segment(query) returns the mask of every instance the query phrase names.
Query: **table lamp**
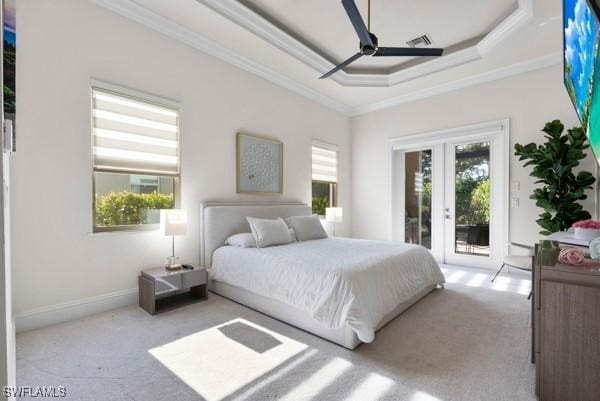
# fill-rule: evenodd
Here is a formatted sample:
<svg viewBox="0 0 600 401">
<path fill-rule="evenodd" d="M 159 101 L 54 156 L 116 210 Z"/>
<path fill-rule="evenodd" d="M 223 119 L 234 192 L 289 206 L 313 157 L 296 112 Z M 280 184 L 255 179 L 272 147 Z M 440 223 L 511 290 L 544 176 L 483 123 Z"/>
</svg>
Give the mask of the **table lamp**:
<svg viewBox="0 0 600 401">
<path fill-rule="evenodd" d="M 187 215 L 185 211 L 178 209 L 167 209 L 161 210 L 160 221 L 161 231 L 163 235 L 172 237 L 172 255 L 167 258 L 166 270 L 175 270 L 180 269 L 182 265 L 179 262 L 179 257 L 175 255 L 175 236 L 185 235 L 187 227 Z"/>
<path fill-rule="evenodd" d="M 333 225 L 333 236 L 335 236 L 335 225 L 338 223 L 342 223 L 343 219 L 343 212 L 341 207 L 331 207 L 325 209 L 326 213 L 325 220 L 329 223 Z"/>
</svg>

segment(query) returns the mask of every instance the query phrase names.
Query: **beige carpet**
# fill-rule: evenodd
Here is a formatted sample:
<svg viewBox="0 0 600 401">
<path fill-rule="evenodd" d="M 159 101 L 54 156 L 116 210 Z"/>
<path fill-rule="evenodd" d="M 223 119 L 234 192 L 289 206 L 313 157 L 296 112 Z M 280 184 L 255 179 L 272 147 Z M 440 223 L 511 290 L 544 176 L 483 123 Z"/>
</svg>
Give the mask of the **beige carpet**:
<svg viewBox="0 0 600 401">
<path fill-rule="evenodd" d="M 489 272 L 446 267 L 445 272 L 449 282 L 444 290 L 437 290 L 382 329 L 373 344 L 363 344 L 354 351 L 350 351 L 212 294 L 208 301 L 152 317 L 138 307 L 129 307 L 83 319 L 20 334 L 17 339 L 18 385 L 64 385 L 70 400 L 134 400 L 141 401 L 164 400 L 347 400 L 368 401 L 385 400 L 434 401 L 535 400 L 533 393 L 534 367 L 530 364 L 529 313 L 527 276 L 503 276 L 497 284 L 489 285 Z"/>
</svg>

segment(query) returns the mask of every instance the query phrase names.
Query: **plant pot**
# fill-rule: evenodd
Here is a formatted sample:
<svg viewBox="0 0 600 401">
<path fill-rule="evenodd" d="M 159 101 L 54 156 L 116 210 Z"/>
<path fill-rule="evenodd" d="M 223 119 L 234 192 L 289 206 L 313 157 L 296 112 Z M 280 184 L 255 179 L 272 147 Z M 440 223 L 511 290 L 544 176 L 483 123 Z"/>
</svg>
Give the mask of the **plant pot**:
<svg viewBox="0 0 600 401">
<path fill-rule="evenodd" d="M 557 264 L 560 252 L 560 248 L 558 242 L 550 241 L 543 241 L 542 246 L 539 253 L 542 265 L 547 266 L 553 266 Z"/>
<path fill-rule="evenodd" d="M 574 230 L 574 238 L 577 239 L 583 240 L 590 241 L 596 238 L 596 237 L 600 237 L 600 229 L 594 229 L 575 227 Z"/>
<path fill-rule="evenodd" d="M 548 248 L 546 249 L 542 249 L 541 254 L 541 261 L 542 265 L 547 266 L 554 266 L 557 264 L 559 257 L 560 252 L 560 248 Z"/>
</svg>

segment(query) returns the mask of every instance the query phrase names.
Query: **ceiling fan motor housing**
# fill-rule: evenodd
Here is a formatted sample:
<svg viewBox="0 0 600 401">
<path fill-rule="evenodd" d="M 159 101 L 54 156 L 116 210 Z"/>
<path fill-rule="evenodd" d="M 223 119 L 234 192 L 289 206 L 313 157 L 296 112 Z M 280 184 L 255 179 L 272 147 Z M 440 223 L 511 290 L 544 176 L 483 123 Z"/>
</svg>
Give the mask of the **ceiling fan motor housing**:
<svg viewBox="0 0 600 401">
<path fill-rule="evenodd" d="M 369 34 L 371 39 L 374 45 L 374 47 L 368 44 L 359 43 L 359 47 L 360 49 L 362 54 L 368 56 L 373 55 L 376 51 L 378 47 L 378 39 L 374 34 L 370 33 Z"/>
</svg>

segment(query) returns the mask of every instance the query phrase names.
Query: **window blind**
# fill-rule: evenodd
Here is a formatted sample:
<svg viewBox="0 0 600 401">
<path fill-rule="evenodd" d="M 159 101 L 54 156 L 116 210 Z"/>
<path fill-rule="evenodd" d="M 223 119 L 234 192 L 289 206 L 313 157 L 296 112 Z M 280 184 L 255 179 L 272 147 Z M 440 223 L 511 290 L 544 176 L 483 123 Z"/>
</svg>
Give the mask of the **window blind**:
<svg viewBox="0 0 600 401">
<path fill-rule="evenodd" d="M 338 152 L 318 145 L 312 145 L 312 180 L 316 181 L 333 182 L 333 183 L 337 182 L 337 178 Z"/>
<path fill-rule="evenodd" d="M 92 88 L 92 119 L 94 170 L 136 173 L 152 173 L 166 175 L 179 175 L 178 114 L 177 110 L 130 97 L 99 89 Z"/>
</svg>

